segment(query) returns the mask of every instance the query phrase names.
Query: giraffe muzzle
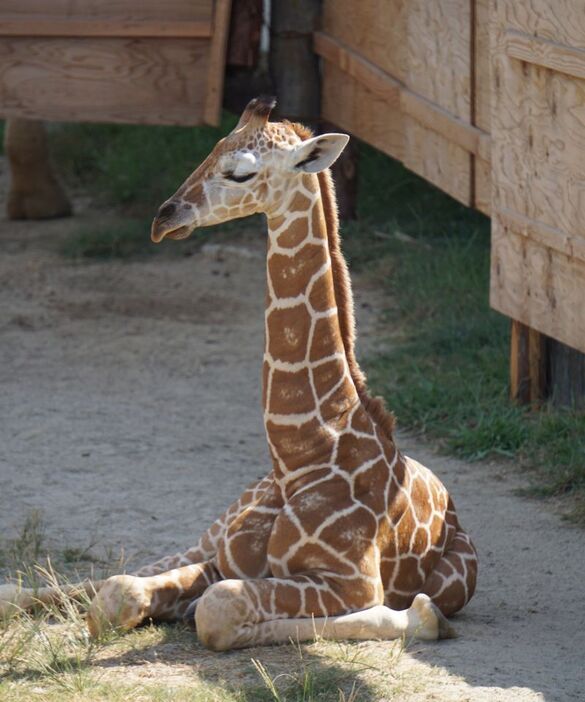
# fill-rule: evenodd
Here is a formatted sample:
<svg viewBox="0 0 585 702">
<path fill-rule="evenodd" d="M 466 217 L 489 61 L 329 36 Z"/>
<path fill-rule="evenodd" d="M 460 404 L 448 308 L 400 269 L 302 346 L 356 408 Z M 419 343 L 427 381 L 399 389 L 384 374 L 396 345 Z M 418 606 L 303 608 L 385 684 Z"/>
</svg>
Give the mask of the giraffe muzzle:
<svg viewBox="0 0 585 702">
<path fill-rule="evenodd" d="M 165 225 L 159 225 L 155 219 L 152 226 L 151 233 L 151 240 L 155 243 L 159 243 L 166 238 L 168 239 L 179 240 L 187 238 L 192 232 L 193 228 L 185 225 L 174 228 L 165 228 Z"/>
</svg>

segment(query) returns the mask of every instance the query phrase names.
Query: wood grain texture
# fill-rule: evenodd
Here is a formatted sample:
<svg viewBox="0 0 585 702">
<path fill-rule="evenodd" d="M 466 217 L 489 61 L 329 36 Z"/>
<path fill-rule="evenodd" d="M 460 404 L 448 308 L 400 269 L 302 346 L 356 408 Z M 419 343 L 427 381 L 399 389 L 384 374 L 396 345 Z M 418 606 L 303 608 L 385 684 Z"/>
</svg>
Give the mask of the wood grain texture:
<svg viewBox="0 0 585 702">
<path fill-rule="evenodd" d="M 510 396 L 512 400 L 521 404 L 531 404 L 536 409 L 546 394 L 546 358 L 545 337 L 540 333 L 516 320 L 511 320 L 510 355 Z"/>
<path fill-rule="evenodd" d="M 478 154 L 487 162 L 490 156 L 489 135 L 424 97 L 415 93 L 395 77 L 388 74 L 344 43 L 322 32 L 316 32 L 314 42 L 315 50 L 329 63 L 342 71 L 336 73 L 339 83 L 334 91 L 324 90 L 330 96 L 329 103 L 337 104 L 336 91 L 342 91 L 343 74 L 350 76 L 354 81 L 367 88 L 367 92 L 360 95 L 360 99 L 373 95 L 387 102 L 389 107 L 401 113 L 405 130 L 403 158 L 407 166 L 467 204 L 471 204 L 471 190 L 470 183 L 471 169 L 470 154 Z M 367 134 L 369 120 L 369 109 L 363 109 L 365 103 L 360 102 L 362 124 L 359 132 Z M 329 72 L 324 74 L 325 87 L 333 74 Z M 346 89 L 344 100 L 357 98 L 348 96 Z M 387 152 L 396 157 L 396 152 Z M 406 126 L 408 119 L 411 126 Z"/>
<path fill-rule="evenodd" d="M 568 75 L 576 78 L 585 79 L 585 49 L 578 49 L 550 40 L 532 36 L 516 30 L 507 30 L 504 34 L 503 44 L 505 53 L 510 57 Z"/>
<path fill-rule="evenodd" d="M 0 16 L 11 15 L 15 17 L 30 18 L 36 16 L 52 16 L 56 18 L 100 19 L 107 20 L 117 19 L 123 21 L 159 20 L 164 21 L 202 21 L 211 22 L 213 13 L 213 0 L 20 0 L 3 0 L 0 4 Z"/>
<path fill-rule="evenodd" d="M 492 143 L 493 207 L 503 215 L 493 218 L 491 300 L 497 309 L 581 351 L 585 351 L 585 266 L 582 257 L 585 238 L 585 80 L 569 73 L 567 56 L 575 57 L 585 46 L 585 14 L 581 0 L 558 0 L 554 3 L 532 0 L 519 4 L 509 0 L 495 0 L 492 26 L 493 82 Z M 510 36 L 531 36 L 530 47 L 534 54 L 535 41 L 540 48 L 531 58 L 550 63 L 548 67 L 516 58 L 517 49 L 510 49 Z M 548 41 L 546 58 L 541 50 L 543 43 Z M 570 72 L 578 72 L 573 61 Z"/>
<path fill-rule="evenodd" d="M 346 45 L 322 32 L 315 32 L 314 37 L 314 49 L 316 53 L 366 87 L 371 92 L 395 107 L 399 106 L 402 84 L 397 79 L 390 75 Z"/>
<path fill-rule="evenodd" d="M 397 101 L 388 101 L 374 93 L 354 78 L 344 72 L 332 63 L 325 61 L 322 68 L 322 114 L 323 118 L 360 138 L 389 155 L 400 160 L 404 160 L 404 132 L 402 111 Z"/>
<path fill-rule="evenodd" d="M 473 167 L 474 187 L 474 199 L 472 206 L 488 216 L 492 215 L 492 183 L 491 170 L 492 172 L 491 160 L 486 160 L 478 156 L 475 156 Z"/>
<path fill-rule="evenodd" d="M 159 124 L 200 124 L 203 116 L 203 98 L 208 67 L 208 41 L 193 39 L 109 39 L 5 38 L 0 43 L 0 116 L 5 117 L 17 116 L 53 120 L 130 122 Z"/>
<path fill-rule="evenodd" d="M 406 86 L 412 93 L 423 98 L 467 124 L 471 124 L 472 111 L 471 106 L 471 0 L 410 0 L 407 4 L 407 34 L 406 39 L 408 47 Z M 411 111 L 405 119 L 406 166 L 465 204 L 471 205 L 473 193 L 472 174 L 472 160 L 467 149 L 462 147 L 440 131 L 431 128 L 426 120 L 420 120 L 420 111 Z"/>
<path fill-rule="evenodd" d="M 471 41 L 471 0 L 408 0 L 407 9 L 408 72 L 405 83 L 409 89 L 441 107 L 465 121 L 470 122 L 471 112 L 471 85 L 470 81 Z"/>
<path fill-rule="evenodd" d="M 406 80 L 408 70 L 407 17 L 410 0 L 364 0 L 358 3 L 353 0 L 323 0 L 322 31 L 338 40 L 386 73 L 403 82 Z"/>
<path fill-rule="evenodd" d="M 552 250 L 499 224 L 492 227 L 492 250 L 490 302 L 495 309 L 521 322 L 578 350 L 585 350 L 585 266 L 577 259 L 571 258 L 560 252 Z"/>
<path fill-rule="evenodd" d="M 222 101 L 227 43 L 229 29 L 231 6 L 231 0 L 216 0 L 213 27 L 213 35 L 209 51 L 207 81 L 205 97 L 204 117 L 205 123 L 215 126 L 219 125 L 221 117 L 221 105 Z"/>
<path fill-rule="evenodd" d="M 475 8 L 474 17 L 475 26 L 473 51 L 474 59 L 474 116 L 473 123 L 485 132 L 490 132 L 491 116 L 491 97 L 490 36 L 490 0 L 473 0 Z"/>
<path fill-rule="evenodd" d="M 211 23 L 206 21 L 188 20 L 181 21 L 157 20 L 92 19 L 54 17 L 43 15 L 37 15 L 26 17 L 15 15 L 10 16 L 0 14 L 0 37 L 5 36 L 36 37 L 43 36 L 66 37 L 117 37 L 207 37 L 211 36 Z"/>
</svg>

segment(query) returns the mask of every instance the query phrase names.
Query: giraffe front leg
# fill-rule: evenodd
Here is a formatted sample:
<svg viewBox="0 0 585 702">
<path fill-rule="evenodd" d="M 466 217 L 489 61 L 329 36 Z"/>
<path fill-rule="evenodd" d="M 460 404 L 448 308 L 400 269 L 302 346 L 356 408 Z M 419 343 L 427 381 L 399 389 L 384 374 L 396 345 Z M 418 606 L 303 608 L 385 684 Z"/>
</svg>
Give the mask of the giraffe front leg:
<svg viewBox="0 0 585 702">
<path fill-rule="evenodd" d="M 208 587 L 219 579 L 219 574 L 211 560 L 203 563 L 186 566 L 153 576 L 143 577 L 128 575 L 117 575 L 106 580 L 92 602 L 88 614 L 88 628 L 92 636 L 99 636 L 109 625 L 129 630 L 137 626 L 147 619 L 170 621 L 180 619 L 193 600 L 201 596 Z"/>
<path fill-rule="evenodd" d="M 321 637 L 337 640 L 394 639 L 404 636 L 428 640 L 451 637 L 455 634 L 443 616 L 426 595 L 419 595 L 408 610 L 397 611 L 383 605 L 373 605 L 352 613 L 344 604 L 339 581 L 325 576 L 302 575 L 278 579 L 274 578 L 247 581 L 225 580 L 210 587 L 199 601 L 195 615 L 197 631 L 200 641 L 210 649 L 219 651 L 263 644 L 282 643 L 291 640 L 311 640 Z"/>
</svg>

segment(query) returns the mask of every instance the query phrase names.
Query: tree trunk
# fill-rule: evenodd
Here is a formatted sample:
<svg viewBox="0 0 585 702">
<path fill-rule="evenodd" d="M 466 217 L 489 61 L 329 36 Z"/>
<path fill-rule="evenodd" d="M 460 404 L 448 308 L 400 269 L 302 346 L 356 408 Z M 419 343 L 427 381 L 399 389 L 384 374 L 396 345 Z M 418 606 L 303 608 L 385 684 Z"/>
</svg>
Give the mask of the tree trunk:
<svg viewBox="0 0 585 702">
<path fill-rule="evenodd" d="M 50 162 L 45 129 L 42 122 L 17 118 L 6 120 L 4 147 L 10 165 L 11 179 L 7 202 L 7 215 L 9 219 L 41 219 L 67 216 L 71 214 L 71 205 L 54 172 Z"/>
<path fill-rule="evenodd" d="M 278 99 L 277 114 L 288 119 L 300 121 L 314 128 L 317 126 L 320 114 L 320 93 L 319 60 L 313 49 L 313 32 L 317 29 L 320 18 L 321 4 L 320 0 L 271 0 L 270 70 Z"/>
</svg>

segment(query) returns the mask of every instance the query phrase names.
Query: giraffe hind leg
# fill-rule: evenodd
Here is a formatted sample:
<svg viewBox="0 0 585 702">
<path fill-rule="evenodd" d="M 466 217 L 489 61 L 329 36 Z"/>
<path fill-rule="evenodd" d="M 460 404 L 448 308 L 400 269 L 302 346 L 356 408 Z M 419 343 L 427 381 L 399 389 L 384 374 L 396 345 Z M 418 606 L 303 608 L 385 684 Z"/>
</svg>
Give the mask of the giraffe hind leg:
<svg viewBox="0 0 585 702">
<path fill-rule="evenodd" d="M 210 649 L 220 651 L 258 645 L 310 640 L 325 638 L 334 640 L 395 639 L 404 636 L 430 640 L 455 636 L 454 632 L 438 609 L 425 594 L 419 594 L 409 609 L 400 611 L 381 605 L 375 605 L 359 611 L 345 613 L 339 600 L 325 577 L 304 575 L 281 578 L 270 578 L 255 580 L 224 580 L 210 587 L 199 600 L 195 612 L 197 633 L 201 642 Z M 307 604 L 311 598 L 315 603 L 313 617 Z M 327 606 L 331 607 L 331 615 L 327 611 Z M 320 596 L 312 599 L 317 591 Z"/>
<path fill-rule="evenodd" d="M 425 583 L 422 592 L 428 595 L 445 616 L 449 616 L 460 610 L 471 598 L 475 589 L 477 573 L 477 554 L 469 536 L 462 530 L 458 530 L 450 543 L 449 547 L 440 559 Z"/>
</svg>

